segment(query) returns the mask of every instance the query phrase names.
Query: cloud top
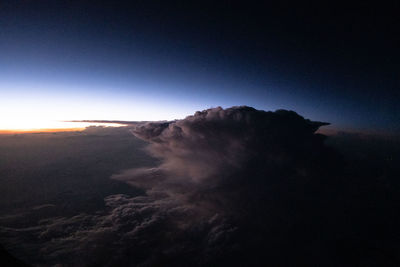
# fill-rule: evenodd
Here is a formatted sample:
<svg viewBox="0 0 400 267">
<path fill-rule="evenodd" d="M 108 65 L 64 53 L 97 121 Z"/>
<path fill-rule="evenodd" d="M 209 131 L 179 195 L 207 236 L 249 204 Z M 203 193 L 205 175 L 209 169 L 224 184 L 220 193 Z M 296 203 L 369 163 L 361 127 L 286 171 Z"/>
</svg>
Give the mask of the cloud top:
<svg viewBox="0 0 400 267">
<path fill-rule="evenodd" d="M 292 150 L 299 149 L 301 145 L 309 145 L 315 138 L 314 132 L 320 127 L 329 123 L 309 121 L 292 111 L 280 110 L 273 112 L 267 112 L 244 106 L 223 109 L 219 107 L 197 112 L 193 116 L 189 116 L 184 119 L 171 122 L 149 123 L 137 127 L 131 132 L 136 136 L 150 143 L 149 151 L 156 157 L 163 159 L 164 163 L 160 167 L 193 182 L 198 182 L 203 179 L 212 177 L 217 174 L 236 171 L 248 161 L 258 157 L 267 160 L 278 160 L 286 154 L 291 154 Z"/>
</svg>

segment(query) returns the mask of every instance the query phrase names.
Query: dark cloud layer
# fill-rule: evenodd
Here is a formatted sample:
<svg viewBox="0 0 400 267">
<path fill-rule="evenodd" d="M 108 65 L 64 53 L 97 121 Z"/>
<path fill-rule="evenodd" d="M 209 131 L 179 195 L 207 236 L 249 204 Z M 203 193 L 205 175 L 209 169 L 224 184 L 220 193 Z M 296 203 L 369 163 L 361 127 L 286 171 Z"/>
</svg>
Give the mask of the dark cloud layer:
<svg viewBox="0 0 400 267">
<path fill-rule="evenodd" d="M 396 217 L 384 212 L 375 212 L 373 216 L 365 210 L 372 191 L 364 186 L 362 191 L 354 190 L 357 179 L 345 173 L 345 164 L 334 151 L 324 145 L 324 136 L 314 132 L 326 123 L 309 121 L 292 111 L 280 110 L 273 112 L 266 112 L 247 107 L 233 107 L 228 109 L 216 108 L 199 112 L 182 120 L 140 124 L 125 129 L 149 143 L 147 150 L 151 155 L 159 159 L 160 165 L 132 169 L 113 175 L 113 179 L 125 182 L 144 191 L 141 195 L 113 194 L 104 199 L 106 208 L 95 213 L 82 213 L 76 216 L 48 218 L 40 221 L 37 225 L 18 229 L 2 226 L 1 235 L 7 243 L 22 247 L 21 251 L 30 255 L 16 255 L 40 265 L 64 264 L 78 266 L 307 266 L 397 266 L 396 240 L 390 237 L 393 227 L 387 227 L 381 231 L 371 231 L 370 224 L 390 226 L 380 221 L 383 215 L 393 223 L 398 221 Z M 383 205 L 388 202 L 376 201 L 375 205 Z M 375 194 L 376 200 L 382 197 Z"/>
</svg>

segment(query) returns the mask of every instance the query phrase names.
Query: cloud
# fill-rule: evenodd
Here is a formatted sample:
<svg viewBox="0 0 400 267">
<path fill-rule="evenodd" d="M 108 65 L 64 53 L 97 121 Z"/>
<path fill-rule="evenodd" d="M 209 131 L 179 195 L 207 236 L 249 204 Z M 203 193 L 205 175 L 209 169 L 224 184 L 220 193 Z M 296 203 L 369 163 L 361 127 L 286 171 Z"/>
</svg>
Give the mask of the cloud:
<svg viewBox="0 0 400 267">
<path fill-rule="evenodd" d="M 316 141 L 317 137 L 314 133 L 319 127 L 328 123 L 308 121 L 292 111 L 281 110 L 274 112 L 259 111 L 249 107 L 235 107 L 228 109 L 216 108 L 199 112 L 182 120 L 172 122 L 150 123 L 134 128 L 131 133 L 144 140 L 150 142 L 149 150 L 153 156 L 163 159 L 163 162 L 159 169 L 173 173 L 178 176 L 184 176 L 185 181 L 196 182 L 218 175 L 229 172 L 234 173 L 239 169 L 245 167 L 245 163 L 256 158 L 275 162 L 286 156 L 290 158 L 295 150 L 305 149 Z"/>
<path fill-rule="evenodd" d="M 316 129 L 328 123 L 309 121 L 292 111 L 280 110 L 273 112 L 266 112 L 247 107 L 234 107 L 227 109 L 215 108 L 196 113 L 184 119 L 171 122 L 149 123 L 134 128 L 131 133 L 149 143 L 148 152 L 162 161 L 158 167 L 133 169 L 113 176 L 113 178 L 143 189 L 157 202 L 160 209 L 180 209 L 186 211 L 170 220 L 176 225 L 188 225 L 195 228 L 218 217 L 218 224 L 208 228 L 208 232 L 203 234 L 202 252 L 207 251 L 211 262 L 219 262 L 219 254 L 231 257 L 243 257 L 245 261 L 258 259 L 259 249 L 265 246 L 264 238 L 270 239 L 270 245 L 278 241 L 283 233 L 271 234 L 272 229 L 285 230 L 289 231 L 290 227 L 281 227 L 280 223 L 295 224 L 296 220 L 310 220 L 310 213 L 322 211 L 310 202 L 308 198 L 317 198 L 325 193 L 323 185 L 315 195 L 306 195 L 313 183 L 321 184 L 321 180 L 330 176 L 320 170 L 328 166 L 329 151 L 323 144 L 323 136 L 315 133 Z M 292 213 L 286 202 L 297 202 L 298 210 Z M 252 238 L 253 242 L 248 243 L 247 234 L 255 234 L 259 236 Z M 241 253 L 232 253 L 240 248 Z M 323 172 L 326 177 L 319 177 Z M 299 188 L 305 189 L 300 193 Z M 169 208 L 164 207 L 165 202 Z"/>
<path fill-rule="evenodd" d="M 119 194 L 108 196 L 105 200 L 107 210 L 97 214 L 81 214 L 71 217 L 58 217 L 41 220 L 37 226 L 16 229 L 14 228 L 1 227 L 0 231 L 3 242 L 18 246 L 18 251 L 23 251 L 23 254 L 15 254 L 23 259 L 29 259 L 30 263 L 49 266 L 59 264 L 63 265 L 84 266 L 151 266 L 160 264 L 165 259 L 176 263 L 188 261 L 187 257 L 181 257 L 187 253 L 192 253 L 192 248 L 201 247 L 203 242 L 216 243 L 220 238 L 221 232 L 234 230 L 222 224 L 217 214 L 209 221 L 197 220 L 195 224 L 192 215 L 191 208 L 180 205 L 173 199 L 163 199 L 146 196 L 130 197 L 126 195 Z M 12 252 L 13 247 L 9 246 Z"/>
<path fill-rule="evenodd" d="M 250 185 L 261 182 L 246 175 L 252 167 L 269 167 L 274 168 L 288 166 L 292 168 L 310 161 L 312 157 L 323 152 L 322 136 L 314 133 L 320 127 L 328 123 L 314 122 L 305 119 L 292 111 L 280 110 L 273 112 L 266 112 L 247 107 L 234 107 L 228 109 L 216 108 L 198 112 L 193 115 L 181 120 L 171 122 L 149 123 L 136 127 L 131 131 L 134 135 L 150 143 L 148 150 L 153 156 L 161 159 L 163 163 L 159 167 L 148 169 L 135 169 L 113 176 L 114 179 L 125 181 L 135 186 L 154 192 L 182 193 L 186 194 L 192 191 L 210 191 L 222 186 L 245 183 Z"/>
</svg>

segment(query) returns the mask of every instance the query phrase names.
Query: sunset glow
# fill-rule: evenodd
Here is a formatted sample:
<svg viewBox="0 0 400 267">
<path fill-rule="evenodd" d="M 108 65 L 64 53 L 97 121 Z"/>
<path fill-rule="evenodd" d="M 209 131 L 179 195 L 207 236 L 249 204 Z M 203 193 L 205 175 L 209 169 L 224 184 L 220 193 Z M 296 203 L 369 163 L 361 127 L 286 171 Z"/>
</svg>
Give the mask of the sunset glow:
<svg viewBox="0 0 400 267">
<path fill-rule="evenodd" d="M 51 121 L 42 121 L 15 121 L 8 124 L 2 124 L 0 127 L 0 134 L 10 133 L 27 132 L 46 132 L 69 131 L 79 131 L 84 129 L 89 126 L 98 126 L 117 127 L 122 125 L 114 123 L 100 123 L 78 122 Z"/>
<path fill-rule="evenodd" d="M 69 116 L 67 112 L 63 112 L 59 110 L 55 109 L 52 111 L 47 111 L 44 104 L 41 109 L 34 110 L 27 108 L 26 109 L 22 108 L 20 110 L 9 108 L 0 108 L 1 113 L 8 115 L 0 117 L 0 133 L 25 132 L 31 132 L 44 131 L 48 132 L 57 131 L 72 131 L 81 130 L 91 125 L 114 126 L 119 126 L 119 124 L 109 123 L 99 123 L 77 122 L 71 122 L 70 120 L 78 118 L 78 113 L 71 112 Z M 92 115 L 90 113 L 86 116 Z"/>
</svg>

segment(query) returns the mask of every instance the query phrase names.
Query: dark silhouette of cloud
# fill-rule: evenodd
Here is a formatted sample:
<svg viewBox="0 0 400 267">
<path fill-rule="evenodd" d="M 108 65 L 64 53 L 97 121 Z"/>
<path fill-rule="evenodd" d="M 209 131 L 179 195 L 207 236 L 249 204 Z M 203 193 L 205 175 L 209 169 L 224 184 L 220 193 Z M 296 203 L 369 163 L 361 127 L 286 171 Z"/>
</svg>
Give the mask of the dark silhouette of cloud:
<svg viewBox="0 0 400 267">
<path fill-rule="evenodd" d="M 279 242 L 279 235 L 265 234 L 281 224 L 281 220 L 294 224 L 298 218 L 281 205 L 288 201 L 297 201 L 299 206 L 307 208 L 307 188 L 314 179 L 322 180 L 317 169 L 329 165 L 327 157 L 328 151 L 323 145 L 323 136 L 315 134 L 316 130 L 327 123 L 309 121 L 292 111 L 280 110 L 273 112 L 260 111 L 249 107 L 234 107 L 228 109 L 216 108 L 199 112 L 182 120 L 172 122 L 150 123 L 136 127 L 131 131 L 134 135 L 150 143 L 148 150 L 152 155 L 163 160 L 159 167 L 134 169 L 113 176 L 114 179 L 125 181 L 136 187 L 144 189 L 148 195 L 157 201 L 160 209 L 171 209 L 171 202 L 178 209 L 183 209 L 190 214 L 190 218 L 177 216 L 173 218 L 174 224 L 196 227 L 203 222 L 215 222 L 213 218 L 219 218 L 216 226 L 209 226 L 209 231 L 202 238 L 203 250 L 208 251 L 209 258 L 205 260 L 215 263 L 229 255 L 237 260 L 255 263 L 261 255 L 253 252 L 264 246 L 264 242 L 256 237 L 251 244 L 245 236 L 253 229 L 257 229 L 257 235 L 270 239 L 271 243 Z M 301 193 L 296 185 L 306 190 Z M 223 260 L 224 264 L 231 262 Z M 167 203 L 168 208 L 162 206 Z M 268 259 L 276 263 L 275 259 Z"/>
<path fill-rule="evenodd" d="M 135 128 L 132 132 L 138 137 L 151 143 L 149 150 L 154 156 L 165 160 L 159 169 L 173 173 L 175 177 L 183 176 L 186 182 L 199 182 L 203 179 L 214 177 L 217 172 L 220 179 L 221 173 L 234 172 L 243 167 L 247 161 L 256 158 L 275 161 L 285 161 L 295 150 L 300 151 L 302 147 L 312 146 L 318 138 L 313 133 L 320 127 L 329 123 L 313 122 L 305 119 L 291 111 L 280 110 L 275 112 L 269 112 L 259 111 L 249 107 L 235 107 L 228 109 L 217 108 L 198 112 L 194 115 L 174 122 L 150 123 Z"/>
<path fill-rule="evenodd" d="M 147 123 L 150 121 L 129 121 L 111 120 L 72 120 L 64 122 L 85 122 L 90 123 L 107 124 L 114 124 L 123 126 L 138 125 L 145 123 Z"/>
</svg>

